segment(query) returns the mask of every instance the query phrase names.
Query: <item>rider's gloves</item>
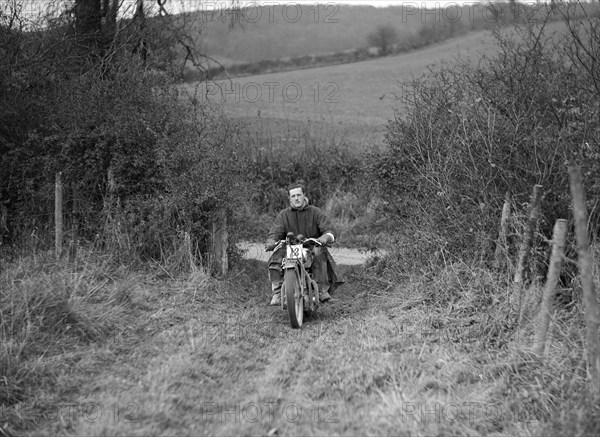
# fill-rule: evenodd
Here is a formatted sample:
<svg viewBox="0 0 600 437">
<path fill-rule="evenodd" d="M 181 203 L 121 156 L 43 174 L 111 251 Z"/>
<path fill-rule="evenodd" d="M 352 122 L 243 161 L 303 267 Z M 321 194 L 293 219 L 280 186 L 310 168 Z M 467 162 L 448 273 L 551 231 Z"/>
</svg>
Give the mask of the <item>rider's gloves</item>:
<svg viewBox="0 0 600 437">
<path fill-rule="evenodd" d="M 273 240 L 267 240 L 266 244 L 265 245 L 265 250 L 267 251 L 271 251 L 277 246 L 278 242 Z"/>
<path fill-rule="evenodd" d="M 331 235 L 329 234 L 324 234 L 317 239 L 322 245 L 325 245 L 332 241 Z"/>
</svg>

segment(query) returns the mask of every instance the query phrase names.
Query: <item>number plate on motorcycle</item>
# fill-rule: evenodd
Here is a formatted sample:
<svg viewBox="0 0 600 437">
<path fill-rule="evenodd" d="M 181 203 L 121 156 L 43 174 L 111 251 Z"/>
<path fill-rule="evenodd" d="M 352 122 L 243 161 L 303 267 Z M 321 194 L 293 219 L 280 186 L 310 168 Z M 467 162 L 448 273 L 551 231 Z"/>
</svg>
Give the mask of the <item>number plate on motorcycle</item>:
<svg viewBox="0 0 600 437">
<path fill-rule="evenodd" d="M 297 259 L 302 260 L 303 258 L 303 247 L 300 243 L 299 245 L 288 245 L 287 248 L 286 258 L 289 260 L 290 259 Z"/>
</svg>

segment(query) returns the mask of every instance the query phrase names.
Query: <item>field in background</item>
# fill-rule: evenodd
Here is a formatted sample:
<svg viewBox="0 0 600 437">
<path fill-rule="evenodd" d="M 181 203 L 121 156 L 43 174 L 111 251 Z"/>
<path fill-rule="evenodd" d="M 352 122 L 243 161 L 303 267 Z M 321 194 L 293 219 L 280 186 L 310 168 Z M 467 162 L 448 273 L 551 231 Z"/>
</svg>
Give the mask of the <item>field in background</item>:
<svg viewBox="0 0 600 437">
<path fill-rule="evenodd" d="M 309 69 L 237 78 L 227 81 L 220 81 L 215 84 L 221 87 L 222 91 L 218 88 L 209 91 L 214 93 L 215 101 L 225 104 L 225 109 L 233 116 L 255 115 L 256 111 L 261 111 L 261 115 L 299 120 L 317 120 L 321 118 L 331 122 L 355 123 L 370 125 L 384 124 L 392 115 L 395 104 L 394 95 L 403 91 L 400 84 L 419 77 L 429 67 L 444 61 L 452 62 L 457 59 L 477 59 L 487 50 L 494 50 L 494 46 L 485 46 L 485 42 L 491 43 L 491 36 L 486 32 L 478 32 L 436 44 L 427 48 L 403 54 L 354 63 Z M 255 84 L 260 84 L 264 90 L 260 99 L 255 99 Z M 263 83 L 272 83 L 273 93 L 269 95 L 268 86 Z M 298 88 L 293 84 L 298 84 L 301 91 L 300 95 L 294 92 Z M 231 92 L 239 88 L 241 92 L 237 94 Z M 313 84 L 320 84 L 318 90 Z M 282 89 L 287 85 L 287 93 Z M 235 99 L 240 96 L 239 103 Z"/>
<path fill-rule="evenodd" d="M 340 136 L 364 150 L 382 144 L 386 121 L 394 117 L 394 109 L 399 106 L 395 97 L 402 93 L 406 83 L 421 76 L 430 66 L 440 62 L 471 58 L 477 60 L 483 52 L 494 49 L 485 43 L 491 41 L 491 34 L 484 32 L 476 32 L 409 53 L 361 62 L 309 69 L 236 78 L 229 81 L 208 82 L 201 84 L 189 84 L 182 86 L 187 93 L 212 102 L 234 118 L 250 122 L 251 126 L 260 126 L 259 120 L 272 120 L 264 130 L 274 135 L 290 122 L 309 123 L 314 130 L 321 126 L 326 131 L 339 132 Z M 250 131 L 260 132 L 258 128 Z"/>
</svg>

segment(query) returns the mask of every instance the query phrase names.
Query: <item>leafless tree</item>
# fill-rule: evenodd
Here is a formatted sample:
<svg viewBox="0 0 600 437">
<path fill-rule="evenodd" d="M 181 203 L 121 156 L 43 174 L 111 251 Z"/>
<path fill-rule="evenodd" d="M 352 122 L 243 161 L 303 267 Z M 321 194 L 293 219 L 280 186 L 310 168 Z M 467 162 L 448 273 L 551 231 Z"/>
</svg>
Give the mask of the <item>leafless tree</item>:
<svg viewBox="0 0 600 437">
<path fill-rule="evenodd" d="M 398 43 L 398 34 L 395 28 L 391 25 L 387 24 L 378 26 L 376 30 L 372 33 L 368 34 L 367 39 L 370 46 L 374 46 L 378 48 L 380 52 L 380 55 L 384 56 L 389 54 L 392 52 L 394 44 Z"/>
</svg>

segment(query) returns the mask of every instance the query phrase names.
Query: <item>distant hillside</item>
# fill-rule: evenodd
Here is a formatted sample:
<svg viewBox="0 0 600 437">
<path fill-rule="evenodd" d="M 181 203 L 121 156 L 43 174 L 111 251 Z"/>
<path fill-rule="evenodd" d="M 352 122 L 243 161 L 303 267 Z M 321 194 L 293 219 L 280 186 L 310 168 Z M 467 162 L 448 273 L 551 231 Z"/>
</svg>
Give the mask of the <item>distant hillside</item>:
<svg viewBox="0 0 600 437">
<path fill-rule="evenodd" d="M 333 123 L 355 123 L 374 126 L 382 125 L 394 115 L 393 109 L 399 104 L 393 96 L 403 92 L 402 84 L 420 76 L 427 70 L 428 66 L 438 64 L 444 60 L 449 62 L 457 58 L 478 60 L 483 52 L 491 53 L 496 48 L 489 32 L 473 32 L 468 35 L 455 38 L 408 53 L 360 62 L 310 69 L 242 77 L 206 85 L 208 91 L 207 98 L 213 102 L 222 105 L 232 116 L 241 118 L 254 116 L 258 113 L 267 118 L 277 118 L 285 114 L 286 119 L 307 120 L 326 120 Z M 191 91 L 194 87 L 190 85 L 183 88 Z"/>
<path fill-rule="evenodd" d="M 335 136 L 361 148 L 382 145 L 387 121 L 403 114 L 402 102 L 396 99 L 409 89 L 408 83 L 443 62 L 451 63 L 458 59 L 479 62 L 482 55 L 493 56 L 498 49 L 495 38 L 489 31 L 479 31 L 453 38 L 405 53 L 358 62 L 302 70 L 286 71 L 235 78 L 228 80 L 181 85 L 183 91 L 209 102 L 222 109 L 232 117 L 249 123 L 251 132 L 258 136 L 267 131 L 271 138 L 287 142 L 294 134 L 289 131 L 297 131 L 297 136 L 305 135 L 302 126 L 309 125 L 320 136 Z M 551 38 L 564 27 L 557 21 L 546 26 L 546 35 Z M 518 36 L 511 28 L 506 31 Z"/>
<path fill-rule="evenodd" d="M 232 117 L 245 122 L 247 134 L 256 138 L 267 136 L 269 140 L 281 143 L 297 141 L 309 132 L 320 138 L 333 138 L 346 144 L 361 149 L 383 146 L 386 122 L 394 117 L 394 110 L 399 108 L 400 103 L 396 98 L 406 90 L 405 83 L 422 75 L 430 66 L 445 61 L 452 62 L 455 58 L 479 60 L 483 52 L 491 53 L 495 49 L 491 35 L 482 31 L 455 38 L 404 54 L 378 58 L 366 61 L 324 67 L 235 78 L 231 80 L 182 85 L 182 91 L 203 99 L 222 109 Z"/>
<path fill-rule="evenodd" d="M 307 55 L 319 55 L 366 47 L 368 34 L 372 32 L 380 25 L 392 25 L 398 32 L 400 50 L 423 46 L 420 41 L 427 38 L 434 42 L 471 31 L 489 28 L 503 20 L 505 14 L 500 13 L 495 21 L 490 19 L 490 13 L 483 10 L 486 6 L 440 9 L 433 11 L 418 11 L 400 7 L 377 8 L 369 6 L 361 6 L 325 4 L 315 5 L 295 5 L 291 3 L 270 7 L 242 9 L 241 19 L 234 19 L 234 27 L 230 30 L 231 14 L 216 12 L 195 13 L 194 19 L 200 35 L 197 41 L 206 54 L 228 65 Z"/>
</svg>

